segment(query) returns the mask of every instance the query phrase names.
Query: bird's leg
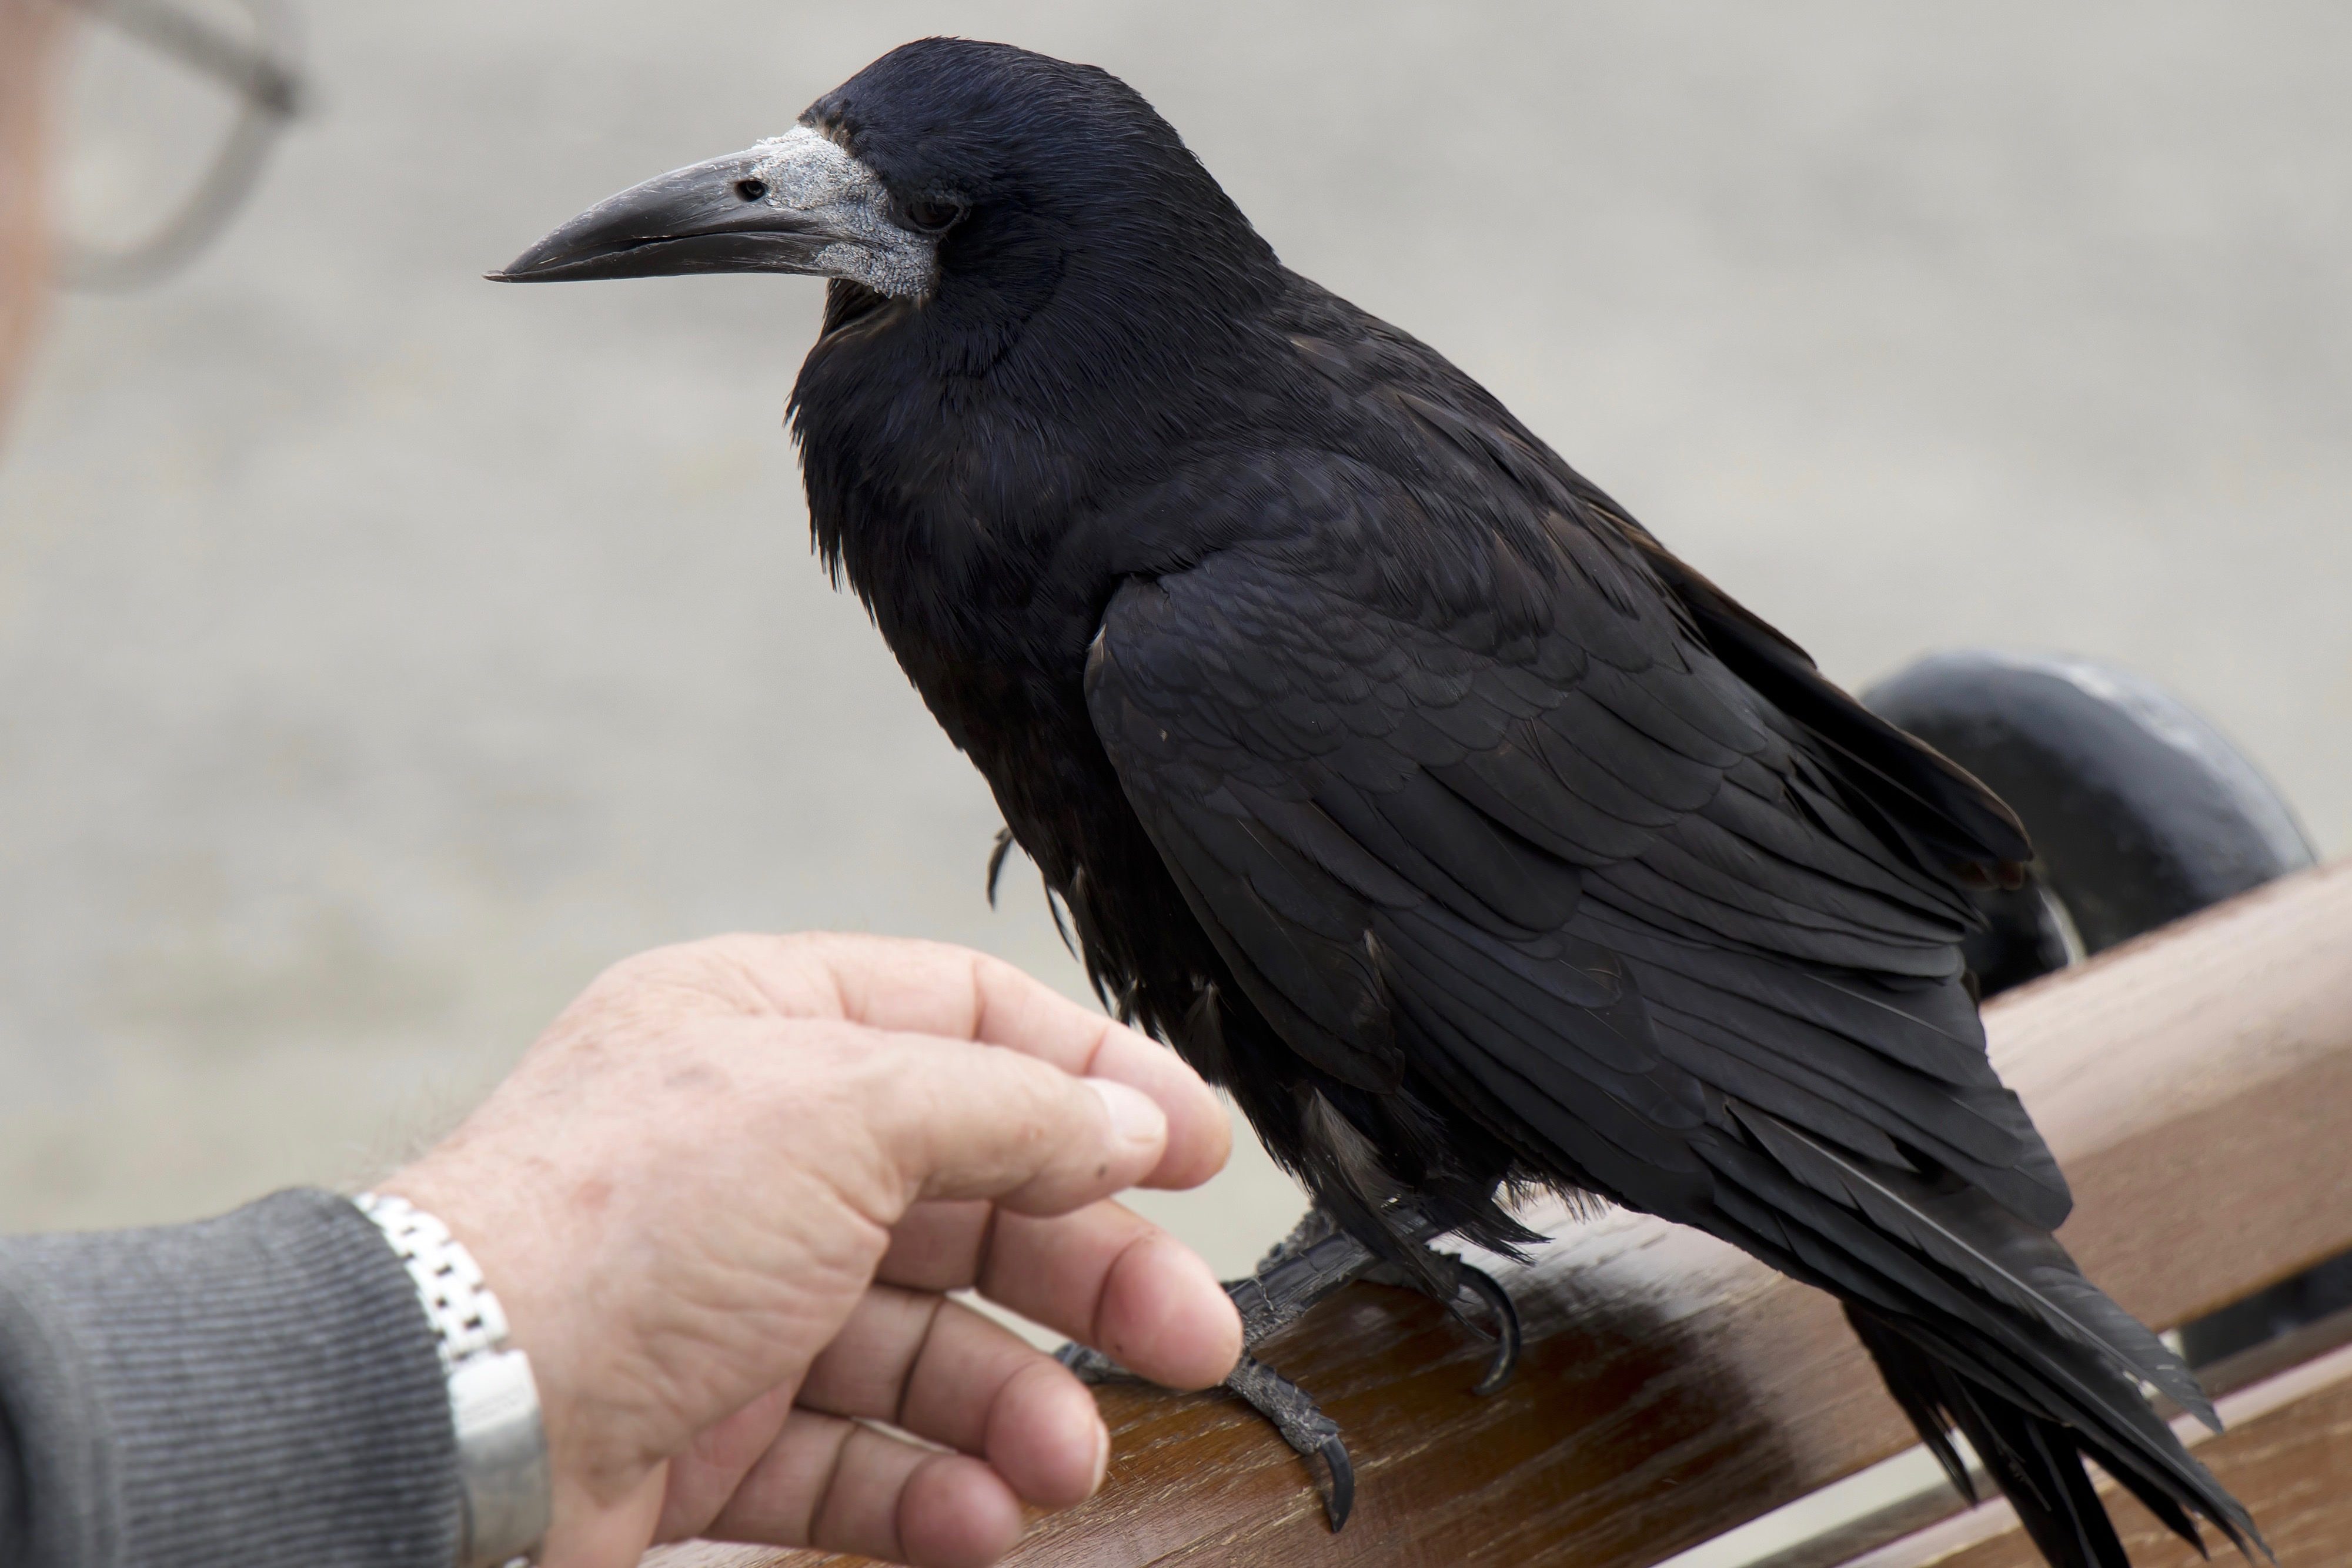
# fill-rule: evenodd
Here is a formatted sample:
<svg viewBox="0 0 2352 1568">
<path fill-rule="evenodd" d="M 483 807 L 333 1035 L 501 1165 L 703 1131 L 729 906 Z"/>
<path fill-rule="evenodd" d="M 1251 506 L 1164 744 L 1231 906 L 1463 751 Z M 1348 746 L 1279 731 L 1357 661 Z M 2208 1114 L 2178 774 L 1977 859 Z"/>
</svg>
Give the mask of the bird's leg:
<svg viewBox="0 0 2352 1568">
<path fill-rule="evenodd" d="M 1385 1261 L 1344 1230 L 1320 1207 L 1311 1208 L 1288 1236 L 1267 1253 L 1252 1276 L 1225 1282 L 1244 1325 L 1244 1354 L 1223 1385 L 1266 1417 L 1295 1450 L 1311 1460 L 1319 1456 L 1329 1469 L 1328 1514 L 1334 1531 L 1343 1526 L 1351 1508 L 1354 1490 L 1352 1464 L 1338 1427 L 1305 1391 L 1247 1353 L 1344 1285 L 1358 1279 L 1422 1290 L 1460 1314 L 1459 1298 L 1465 1291 L 1485 1301 L 1494 1323 L 1495 1354 L 1474 1391 L 1484 1396 L 1503 1387 L 1514 1368 L 1521 1342 L 1517 1314 L 1506 1291 L 1486 1272 L 1427 1246 L 1433 1231 L 1410 1206 L 1399 1205 L 1387 1215 L 1396 1231 L 1423 1249 L 1413 1268 Z M 1096 1350 L 1072 1343 L 1057 1352 L 1058 1359 L 1090 1384 L 1124 1374 L 1124 1370 Z"/>
</svg>

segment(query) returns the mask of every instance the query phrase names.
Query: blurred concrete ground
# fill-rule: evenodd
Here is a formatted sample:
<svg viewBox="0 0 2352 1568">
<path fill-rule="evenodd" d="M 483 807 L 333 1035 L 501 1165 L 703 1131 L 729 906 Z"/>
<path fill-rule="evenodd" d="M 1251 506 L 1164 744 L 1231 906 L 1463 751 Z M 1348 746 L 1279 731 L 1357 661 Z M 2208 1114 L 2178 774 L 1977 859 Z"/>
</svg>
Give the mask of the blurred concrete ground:
<svg viewBox="0 0 2352 1568">
<path fill-rule="evenodd" d="M 820 304 L 814 283 L 739 278 L 513 290 L 477 281 L 558 221 L 629 182 L 782 131 L 807 100 L 893 44 L 935 30 L 992 36 L 1100 63 L 1132 80 L 1177 124 L 1290 263 L 1447 350 L 1685 553 L 1854 682 L 1958 643 L 2071 650 L 2165 680 L 2224 727 L 2282 783 L 2326 851 L 2352 843 L 2352 440 L 2351 15 L 2339 6 L 1721 5 L 1396 5 L 430 3 L 305 11 L 319 97 L 227 242 L 165 289 L 62 309 L 0 473 L 0 1227 L 44 1227 L 186 1217 L 294 1181 L 357 1181 L 449 1121 L 600 966 L 635 948 L 731 927 L 859 926 L 971 942 L 1079 988 L 1027 875 L 992 915 L 980 891 L 995 812 L 863 621 L 813 565 L 781 408 Z M 1206 1195 L 1158 1206 L 1227 1268 L 1245 1262 L 1297 1207 L 1281 1177 L 1246 1159 Z"/>
</svg>

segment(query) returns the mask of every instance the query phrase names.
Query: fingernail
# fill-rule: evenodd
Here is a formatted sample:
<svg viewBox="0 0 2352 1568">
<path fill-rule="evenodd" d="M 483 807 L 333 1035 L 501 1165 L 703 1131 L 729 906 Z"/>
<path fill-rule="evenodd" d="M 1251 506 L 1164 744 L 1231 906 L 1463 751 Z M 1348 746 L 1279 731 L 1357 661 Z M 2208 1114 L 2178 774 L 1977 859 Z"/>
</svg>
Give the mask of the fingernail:
<svg viewBox="0 0 2352 1568">
<path fill-rule="evenodd" d="M 1107 1426 L 1098 1419 L 1093 1470 L 1093 1478 L 1087 1495 L 1091 1496 L 1100 1490 L 1106 1479 L 1111 1450 L 1111 1440 Z"/>
<path fill-rule="evenodd" d="M 1087 1079 L 1087 1082 L 1103 1101 L 1115 1135 L 1126 1144 L 1143 1145 L 1164 1142 L 1167 1131 L 1166 1116 L 1158 1104 L 1147 1095 L 1125 1084 L 1106 1079 Z"/>
</svg>

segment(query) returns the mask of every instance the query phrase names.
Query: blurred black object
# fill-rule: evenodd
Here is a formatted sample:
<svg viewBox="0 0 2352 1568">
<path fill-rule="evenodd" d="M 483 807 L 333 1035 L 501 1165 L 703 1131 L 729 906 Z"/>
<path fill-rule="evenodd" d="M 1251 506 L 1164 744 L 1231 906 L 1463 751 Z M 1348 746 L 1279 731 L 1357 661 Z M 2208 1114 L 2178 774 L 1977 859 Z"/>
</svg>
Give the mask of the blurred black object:
<svg viewBox="0 0 2352 1568">
<path fill-rule="evenodd" d="M 288 121 L 301 110 L 305 97 L 290 16 L 278 0 L 239 0 L 236 9 L 249 24 L 241 33 L 172 0 L 68 0 L 78 8 L 233 93 L 239 102 L 236 118 L 203 173 L 182 202 L 163 207 L 132 244 L 105 246 L 68 235 L 59 247 L 59 276 L 70 287 L 123 291 L 152 284 L 185 265 L 218 235 L 251 193 L 272 144 Z"/>
<path fill-rule="evenodd" d="M 2184 1326 L 2179 1330 L 2180 1354 L 2192 1368 L 2201 1367 L 2277 1340 L 2314 1324 L 2352 1312 L 2352 1253 L 2343 1253 Z M 2334 1336 L 2352 1337 L 2352 1325 L 2338 1326 Z"/>
<path fill-rule="evenodd" d="M 1987 997 L 2314 862 L 2312 848 L 2278 791 L 2213 727 L 2168 692 L 2144 678 L 2084 659 L 1968 651 L 1925 658 L 1861 694 L 1879 715 L 1922 737 L 1990 785 L 2019 814 L 2037 851 L 2024 887 L 1978 896 L 1993 925 L 1967 944 L 1967 956 Z"/>
</svg>

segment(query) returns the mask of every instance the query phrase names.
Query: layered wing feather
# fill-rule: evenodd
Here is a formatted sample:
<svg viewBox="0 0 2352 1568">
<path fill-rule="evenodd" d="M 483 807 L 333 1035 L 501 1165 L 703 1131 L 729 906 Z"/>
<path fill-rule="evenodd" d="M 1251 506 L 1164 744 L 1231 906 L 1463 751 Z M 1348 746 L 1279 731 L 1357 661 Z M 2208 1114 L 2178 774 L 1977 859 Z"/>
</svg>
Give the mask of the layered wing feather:
<svg viewBox="0 0 2352 1568">
<path fill-rule="evenodd" d="M 1857 808 L 1851 788 L 1796 743 L 1790 724 L 1708 652 L 1630 550 L 1612 560 L 1559 562 L 1548 622 L 1534 628 L 1413 618 L 1258 552 L 1233 551 L 1118 593 L 1089 664 L 1090 709 L 1131 801 L 1249 994 L 1300 1054 L 1344 1083 L 1392 1087 L 1409 1061 L 1515 1108 L 1500 1131 L 1540 1167 L 1586 1172 L 1624 1202 L 1673 1214 L 1663 1174 L 1701 1170 L 1686 1143 L 1727 1094 L 1846 1153 L 1906 1168 L 1922 1154 L 2032 1224 L 2052 1228 L 2067 1212 L 2063 1179 L 2017 1101 L 1991 1072 L 1956 948 L 1971 914 L 1957 888 Z M 1614 595 L 1593 581 L 1601 569 L 1627 576 Z"/>
</svg>

